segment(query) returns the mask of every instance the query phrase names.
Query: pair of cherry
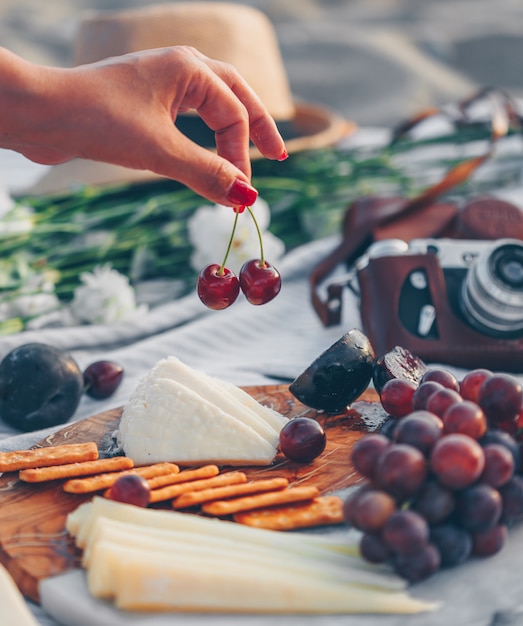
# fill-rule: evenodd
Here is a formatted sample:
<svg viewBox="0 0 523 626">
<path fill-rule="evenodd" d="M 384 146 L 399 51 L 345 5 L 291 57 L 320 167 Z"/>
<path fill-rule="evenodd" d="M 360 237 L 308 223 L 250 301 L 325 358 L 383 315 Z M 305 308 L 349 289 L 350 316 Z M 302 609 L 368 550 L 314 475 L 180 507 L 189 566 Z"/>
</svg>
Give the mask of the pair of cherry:
<svg viewBox="0 0 523 626">
<path fill-rule="evenodd" d="M 227 249 L 222 264 L 211 264 L 202 269 L 199 275 L 197 283 L 197 292 L 200 299 L 208 308 L 215 310 L 225 309 L 234 303 L 241 290 L 251 304 L 260 305 L 268 302 L 278 295 L 281 288 L 281 278 L 277 269 L 264 259 L 262 235 L 251 207 L 242 207 L 234 208 L 235 218 Z M 233 241 L 239 214 L 243 213 L 246 208 L 250 214 L 256 227 L 260 246 L 260 258 L 247 261 L 241 268 L 238 276 L 225 266 Z"/>
</svg>

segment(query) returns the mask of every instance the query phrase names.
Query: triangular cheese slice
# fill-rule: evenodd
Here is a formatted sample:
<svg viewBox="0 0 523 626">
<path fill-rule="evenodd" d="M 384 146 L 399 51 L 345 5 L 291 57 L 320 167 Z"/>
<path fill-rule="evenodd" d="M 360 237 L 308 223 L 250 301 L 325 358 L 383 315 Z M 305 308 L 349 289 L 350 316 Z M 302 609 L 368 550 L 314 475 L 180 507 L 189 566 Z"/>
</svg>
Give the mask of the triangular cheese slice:
<svg viewBox="0 0 523 626">
<path fill-rule="evenodd" d="M 269 465 L 276 455 L 276 446 L 272 445 L 252 428 L 179 382 L 159 377 L 140 384 L 124 408 L 119 426 L 118 439 L 126 455 L 133 459 L 136 465 L 167 461 L 183 464 L 202 463 Z"/>
<path fill-rule="evenodd" d="M 225 385 L 219 380 L 194 369 L 190 367 L 177 358 L 171 356 L 158 362 L 152 369 L 150 373 L 150 378 L 165 378 L 179 382 L 208 400 L 223 410 L 251 427 L 262 437 L 274 446 L 278 445 L 281 426 L 277 428 L 266 420 L 262 411 L 258 412 L 252 407 L 259 403 L 251 397 L 252 403 L 240 402 L 230 390 L 230 385 Z M 281 415 L 283 424 L 288 420 Z"/>
</svg>

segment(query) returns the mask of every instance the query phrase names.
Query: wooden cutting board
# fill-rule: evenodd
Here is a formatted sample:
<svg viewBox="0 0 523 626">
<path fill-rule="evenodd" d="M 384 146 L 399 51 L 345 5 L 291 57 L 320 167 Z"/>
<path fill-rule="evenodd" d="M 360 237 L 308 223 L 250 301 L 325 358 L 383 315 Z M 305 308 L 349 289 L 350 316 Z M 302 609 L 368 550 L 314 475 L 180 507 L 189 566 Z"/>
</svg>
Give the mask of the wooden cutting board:
<svg viewBox="0 0 523 626">
<path fill-rule="evenodd" d="M 17 474 L 0 475 L 0 560 L 12 575 L 23 594 L 39 603 L 38 584 L 40 580 L 80 566 L 80 554 L 65 529 L 66 515 L 92 496 L 69 495 L 62 490 L 62 481 L 31 485 L 18 480 Z M 292 463 L 280 454 L 270 467 L 255 467 L 239 468 L 251 478 L 282 476 L 288 478 L 292 484 L 309 484 L 317 486 L 322 494 L 345 488 L 362 480 L 350 464 L 350 451 L 355 442 L 366 432 L 365 413 L 380 410 L 375 392 L 368 389 L 351 410 L 335 416 L 326 416 L 302 405 L 289 393 L 287 385 L 244 388 L 258 400 L 289 417 L 304 415 L 317 419 L 325 429 L 327 437 L 326 450 L 310 464 Z M 37 445 L 43 446 L 94 441 L 98 444 L 101 456 L 109 456 L 114 443 L 112 436 L 118 425 L 122 411 L 118 408 L 66 426 Z"/>
</svg>

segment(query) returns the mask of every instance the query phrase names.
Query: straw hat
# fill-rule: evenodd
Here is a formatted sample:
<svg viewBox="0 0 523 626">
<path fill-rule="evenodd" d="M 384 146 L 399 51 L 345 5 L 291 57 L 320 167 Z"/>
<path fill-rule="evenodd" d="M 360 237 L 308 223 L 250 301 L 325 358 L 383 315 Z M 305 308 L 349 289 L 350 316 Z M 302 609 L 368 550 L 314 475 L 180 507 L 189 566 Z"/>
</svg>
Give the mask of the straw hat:
<svg viewBox="0 0 523 626">
<path fill-rule="evenodd" d="M 354 124 L 324 107 L 293 100 L 273 26 L 265 14 L 249 6 L 223 2 L 178 2 L 122 11 L 88 13 L 81 20 L 73 52 L 74 65 L 95 62 L 104 58 L 147 49 L 179 45 L 193 46 L 209 57 L 233 64 L 258 95 L 276 121 L 285 140 L 289 153 L 332 145 L 356 129 Z M 145 181 L 156 176 L 150 172 L 134 170 L 80 159 L 55 166 L 32 188 L 31 192 L 48 193 L 62 190 L 81 184 L 107 184 L 125 181 Z M 189 113 L 178 116 L 176 125 L 195 142 L 214 149 L 214 135 L 197 115 Z M 252 158 L 260 157 L 258 151 L 253 148 Z"/>
</svg>

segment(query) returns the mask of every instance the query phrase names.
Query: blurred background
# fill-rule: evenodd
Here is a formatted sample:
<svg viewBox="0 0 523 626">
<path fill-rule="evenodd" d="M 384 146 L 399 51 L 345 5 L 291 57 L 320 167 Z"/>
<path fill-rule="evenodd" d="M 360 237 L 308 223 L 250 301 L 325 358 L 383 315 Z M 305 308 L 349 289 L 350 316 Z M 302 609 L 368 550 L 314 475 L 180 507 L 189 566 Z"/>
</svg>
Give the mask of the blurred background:
<svg viewBox="0 0 523 626">
<path fill-rule="evenodd" d="M 293 92 L 297 97 L 328 106 L 362 126 L 390 126 L 428 106 L 436 106 L 469 96 L 480 86 L 493 86 L 504 89 L 516 97 L 523 95 L 523 1 L 515 0 L 248 0 L 244 2 L 265 12 L 274 24 Z M 91 10 L 112 10 L 157 4 L 147 0 L 0 0 L 0 44 L 33 61 L 66 66 L 71 64 L 71 49 L 79 19 L 84 12 Z"/>
</svg>

